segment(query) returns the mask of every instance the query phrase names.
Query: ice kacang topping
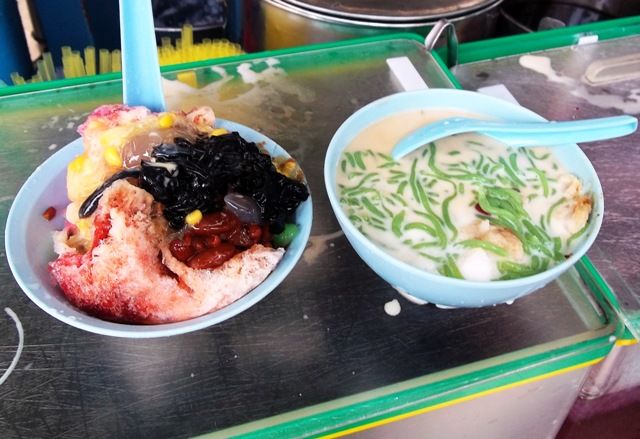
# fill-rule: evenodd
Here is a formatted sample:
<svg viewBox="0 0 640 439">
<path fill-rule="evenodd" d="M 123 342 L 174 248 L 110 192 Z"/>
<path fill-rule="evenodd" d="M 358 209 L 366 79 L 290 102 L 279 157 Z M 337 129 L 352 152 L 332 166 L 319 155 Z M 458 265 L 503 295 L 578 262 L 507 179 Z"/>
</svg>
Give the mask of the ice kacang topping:
<svg viewBox="0 0 640 439">
<path fill-rule="evenodd" d="M 71 162 L 67 170 L 67 192 L 71 201 L 65 212 L 66 226 L 54 235 L 54 249 L 59 257 L 49 264 L 50 272 L 72 304 L 90 314 L 110 321 L 149 324 L 182 321 L 214 311 L 233 302 L 260 284 L 279 263 L 289 242 L 274 239 L 278 230 L 291 230 L 286 224 L 300 203 L 308 197 L 307 187 L 295 178 L 299 174 L 296 162 L 276 161 L 254 144 L 246 142 L 236 133 L 212 126 L 215 119 L 211 108 L 201 107 L 189 112 L 152 113 L 145 108 L 111 105 L 98 108 L 79 129 L 83 137 L 83 153 Z"/>
<path fill-rule="evenodd" d="M 174 112 L 154 113 L 144 107 L 132 107 L 124 105 L 104 105 L 97 108 L 78 129 L 83 141 L 83 152 L 70 163 L 67 169 L 67 194 L 71 202 L 65 210 L 65 219 L 78 228 L 73 238 L 77 246 L 86 248 L 91 240 L 89 233 L 90 220 L 81 220 L 78 215 L 81 203 L 110 177 L 124 168 L 134 168 L 139 166 L 141 160 L 148 160 L 152 149 L 159 144 L 173 142 L 174 137 L 182 137 L 191 139 L 212 134 L 215 117 L 211 108 L 205 107 L 196 108 L 188 112 L 178 111 Z"/>
<path fill-rule="evenodd" d="M 181 236 L 172 240 L 169 247 L 173 256 L 193 268 L 215 268 L 238 253 L 250 248 L 256 244 L 260 244 L 266 247 L 272 247 L 271 236 L 267 226 L 262 227 L 256 224 L 248 224 L 242 221 L 232 213 L 225 211 L 206 214 L 196 223 L 185 229 Z"/>
<path fill-rule="evenodd" d="M 188 113 L 180 112 L 153 113 L 144 107 L 131 107 L 124 105 L 103 105 L 95 110 L 78 129 L 83 138 L 83 153 L 69 164 L 67 175 L 68 198 L 73 202 L 81 202 L 108 178 L 124 167 L 137 167 L 141 159 L 148 158 L 152 148 L 165 142 L 172 142 L 175 137 L 181 137 L 194 139 L 201 135 L 208 135 L 213 129 L 215 118 L 211 109 L 204 107 L 195 109 Z"/>
<path fill-rule="evenodd" d="M 242 221 L 248 223 L 261 223 L 260 211 L 256 203 L 250 197 L 237 193 L 232 192 L 225 195 L 224 200 L 227 209 L 232 212 Z"/>
<path fill-rule="evenodd" d="M 186 216 L 196 210 L 206 213 L 220 211 L 225 207 L 225 196 L 231 192 L 251 198 L 257 207 L 261 224 L 270 224 L 272 233 L 280 233 L 288 219 L 302 201 L 306 200 L 309 194 L 305 185 L 281 174 L 274 165 L 270 156 L 262 152 L 255 143 L 246 141 L 236 132 L 218 136 L 200 137 L 193 142 L 182 138 L 175 139 L 175 143 L 156 146 L 151 153 L 152 161 L 143 161 L 139 170 L 140 187 L 152 194 L 155 200 L 164 205 L 164 215 L 174 229 L 179 229 L 184 225 Z M 111 183 L 108 181 L 86 199 L 80 210 L 80 217 L 89 216 L 93 211 L 102 192 Z M 115 175 L 111 180 L 132 176 L 135 171 Z"/>
<path fill-rule="evenodd" d="M 79 211 L 80 218 L 85 218 L 90 215 L 96 210 L 99 201 L 104 191 L 110 187 L 115 182 L 122 179 L 132 177 L 138 178 L 140 174 L 140 169 L 124 169 L 108 178 L 103 184 L 94 191 L 92 195 L 87 198 L 82 204 Z"/>
<path fill-rule="evenodd" d="M 91 248 L 83 253 L 65 244 L 69 241 L 66 230 L 55 233 L 56 251 L 60 256 L 49 265 L 51 273 L 73 305 L 97 317 L 116 322 L 153 324 L 180 321 L 196 317 L 219 309 L 235 301 L 262 282 L 276 266 L 284 254 L 284 248 L 270 248 L 259 243 L 239 253 L 232 244 L 216 243 L 202 249 L 195 257 L 177 258 L 173 251 L 172 236 L 158 204 L 154 202 L 150 194 L 124 180 L 119 180 L 107 189 L 100 201 L 91 230 L 94 237 Z M 200 236 L 193 235 L 192 244 Z"/>
</svg>

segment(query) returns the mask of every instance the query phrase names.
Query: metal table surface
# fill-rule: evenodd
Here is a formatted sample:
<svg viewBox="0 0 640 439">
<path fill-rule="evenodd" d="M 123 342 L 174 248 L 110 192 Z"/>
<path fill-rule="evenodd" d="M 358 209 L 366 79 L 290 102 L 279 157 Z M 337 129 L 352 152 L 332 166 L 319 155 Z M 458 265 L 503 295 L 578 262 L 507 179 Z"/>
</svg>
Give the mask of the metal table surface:
<svg viewBox="0 0 640 439">
<path fill-rule="evenodd" d="M 585 119 L 626 113 L 640 117 L 640 36 L 629 36 L 595 43 L 552 49 L 525 55 L 518 54 L 458 66 L 453 70 L 463 88 L 474 89 L 503 83 L 521 104 L 551 120 Z M 621 316 L 636 336 L 640 337 L 640 252 L 638 248 L 640 237 L 640 187 L 637 183 L 640 166 L 640 130 L 631 135 L 606 141 L 582 144 L 581 147 L 593 163 L 602 183 L 605 199 L 605 218 L 596 243 L 588 254 L 612 288 L 621 308 Z"/>
<path fill-rule="evenodd" d="M 462 371 L 482 360 L 497 366 L 513 353 L 540 353 L 552 346 L 569 346 L 575 341 L 591 338 L 609 324 L 593 310 L 574 271 L 548 287 L 508 305 L 477 309 L 442 310 L 430 305 L 418 306 L 406 301 L 362 263 L 341 233 L 326 198 L 322 176 L 324 152 L 335 130 L 353 111 L 376 98 L 398 91 L 383 60 L 390 56 L 408 55 L 430 86 L 451 86 L 417 41 L 395 40 L 280 55 L 266 60 L 242 61 L 252 69 L 250 75 L 235 62 L 196 69 L 199 81 L 210 84 L 196 90 L 175 81 L 166 88 L 170 108 L 204 102 L 213 106 L 219 116 L 255 127 L 276 140 L 302 163 L 315 198 L 312 237 L 303 258 L 279 288 L 246 312 L 206 330 L 175 337 L 146 340 L 118 339 L 87 333 L 56 321 L 28 300 L 12 277 L 3 253 L 0 262 L 1 306 L 15 312 L 24 326 L 25 346 L 13 372 L 0 387 L 0 428 L 2 438 L 188 437 L 347 397 L 457 367 Z M 102 103 L 120 101 L 120 82 L 108 81 L 0 98 L 0 223 L 3 227 L 13 197 L 29 174 L 54 151 L 76 137 L 75 128 L 92 108 Z M 0 370 L 5 371 L 17 352 L 16 326 L 3 312 L 0 321 Z M 396 318 L 385 313 L 383 304 L 397 298 L 403 310 Z"/>
</svg>

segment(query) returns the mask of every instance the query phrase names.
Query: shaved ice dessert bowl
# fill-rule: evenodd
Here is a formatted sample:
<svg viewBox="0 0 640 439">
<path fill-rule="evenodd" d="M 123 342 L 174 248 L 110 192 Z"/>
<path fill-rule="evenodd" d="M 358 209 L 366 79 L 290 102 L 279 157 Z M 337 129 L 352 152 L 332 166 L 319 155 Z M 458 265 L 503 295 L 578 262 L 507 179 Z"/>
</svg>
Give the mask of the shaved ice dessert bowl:
<svg viewBox="0 0 640 439">
<path fill-rule="evenodd" d="M 208 327 L 237 315 L 257 303 L 279 285 L 293 269 L 305 248 L 310 232 L 312 217 L 312 206 L 310 197 L 300 203 L 289 220 L 297 226 L 298 233 L 289 243 L 272 271 L 256 286 L 224 306 L 202 315 L 171 322 L 148 322 L 156 324 L 130 324 L 97 317 L 95 313 L 80 309 L 72 304 L 52 279 L 51 264 L 56 258 L 51 235 L 68 227 L 69 223 L 64 214 L 69 202 L 67 195 L 67 167 L 83 153 L 83 140 L 78 139 L 57 152 L 35 170 L 18 193 L 9 213 L 5 234 L 5 239 L 8 261 L 17 282 L 34 303 L 54 317 L 77 328 L 104 335 L 134 338 L 144 338 L 176 335 Z M 238 134 L 244 140 L 257 144 L 262 152 L 283 162 L 290 158 L 287 152 L 272 140 L 260 133 L 240 124 L 224 120 L 216 120 L 214 129 Z M 53 211 L 58 212 L 51 218 L 43 218 L 43 213 Z M 116 266 L 111 272 L 115 278 L 118 274 L 118 270 Z M 247 253 L 236 251 L 237 256 Z M 129 185 L 122 180 L 122 185 Z"/>
</svg>

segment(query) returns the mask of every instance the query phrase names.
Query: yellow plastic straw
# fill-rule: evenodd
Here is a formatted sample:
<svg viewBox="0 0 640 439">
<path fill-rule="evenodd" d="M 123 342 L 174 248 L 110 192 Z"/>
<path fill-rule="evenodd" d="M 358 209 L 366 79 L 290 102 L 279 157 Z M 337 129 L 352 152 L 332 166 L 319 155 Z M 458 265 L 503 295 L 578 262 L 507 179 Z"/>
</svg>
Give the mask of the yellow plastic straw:
<svg viewBox="0 0 640 439">
<path fill-rule="evenodd" d="M 110 52 L 106 49 L 100 49 L 99 52 L 99 73 L 102 74 L 111 72 L 111 56 Z"/>
<path fill-rule="evenodd" d="M 66 56 L 64 54 L 62 58 L 63 76 L 67 78 L 73 77 L 73 68 L 71 62 L 71 57 L 70 55 Z"/>
<path fill-rule="evenodd" d="M 73 72 L 76 78 L 77 77 L 86 76 L 86 73 L 83 61 L 80 55 L 80 51 L 73 51 L 72 54 L 72 58 Z"/>
<path fill-rule="evenodd" d="M 118 49 L 112 51 L 111 56 L 111 71 L 113 72 L 117 72 L 121 71 L 121 57 L 120 50 L 116 50 Z"/>
<path fill-rule="evenodd" d="M 12 81 L 14 85 L 19 85 L 24 84 L 26 83 L 24 79 L 21 75 L 16 72 L 12 72 L 10 76 Z"/>
<path fill-rule="evenodd" d="M 161 39 L 161 45 L 159 48 L 159 59 L 161 66 L 202 60 L 220 57 L 232 56 L 244 53 L 239 45 L 231 43 L 227 40 L 218 40 L 204 39 L 199 43 L 193 43 L 193 27 L 190 25 L 185 25 L 182 30 L 181 37 L 176 40 L 175 45 L 171 43 L 170 39 L 166 37 Z"/>
<path fill-rule="evenodd" d="M 55 68 L 53 62 L 51 53 L 47 52 L 46 51 L 43 55 L 44 66 L 45 74 L 46 78 L 49 80 L 55 79 Z"/>
<path fill-rule="evenodd" d="M 45 66 L 44 60 L 38 60 L 36 63 L 36 75 L 40 77 L 42 79 L 40 80 L 45 80 L 45 81 L 50 79 L 47 75 L 46 71 Z"/>
<path fill-rule="evenodd" d="M 226 40 L 218 40 L 204 39 L 199 43 L 194 43 L 193 30 L 192 25 L 186 25 L 182 28 L 181 37 L 176 40 L 174 45 L 169 37 L 161 37 L 161 44 L 158 48 L 159 60 L 161 66 L 236 55 L 244 53 L 238 44 L 234 44 Z M 68 46 L 64 46 L 60 48 L 62 53 L 62 73 L 64 78 L 70 78 L 121 71 L 121 55 L 119 50 L 99 49 L 98 54 L 98 59 L 96 64 L 96 48 L 89 46 L 84 49 L 83 55 L 78 51 L 74 51 Z M 16 72 L 11 74 L 11 79 L 14 85 L 24 84 L 28 82 L 37 82 L 56 79 L 56 73 L 51 54 L 45 51 L 42 59 L 36 62 L 36 72 L 28 81 Z M 195 87 L 197 83 L 197 78 L 194 71 L 178 73 L 178 79 Z"/>
<path fill-rule="evenodd" d="M 184 48 L 188 48 L 192 46 L 193 44 L 193 27 L 189 24 L 187 24 L 183 26 L 181 34 L 182 40 L 182 47 Z"/>
<path fill-rule="evenodd" d="M 84 48 L 84 58 L 85 70 L 87 75 L 96 75 L 96 57 L 95 48 L 91 46 Z"/>
<path fill-rule="evenodd" d="M 72 52 L 72 51 L 71 47 L 67 46 L 62 46 L 61 48 L 62 56 L 63 58 L 67 57 L 68 58 L 71 56 Z"/>
</svg>

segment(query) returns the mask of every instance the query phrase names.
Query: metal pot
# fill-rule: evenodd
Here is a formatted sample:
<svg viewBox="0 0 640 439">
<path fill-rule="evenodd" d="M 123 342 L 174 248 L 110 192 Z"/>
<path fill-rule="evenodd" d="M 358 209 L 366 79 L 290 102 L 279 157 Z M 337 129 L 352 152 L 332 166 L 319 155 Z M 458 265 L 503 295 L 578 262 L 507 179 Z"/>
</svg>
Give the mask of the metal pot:
<svg viewBox="0 0 640 439">
<path fill-rule="evenodd" d="M 225 0 L 193 0 L 177 2 L 173 0 L 152 0 L 154 15 L 154 25 L 158 41 L 165 36 L 174 39 L 181 37 L 183 25 L 188 23 L 192 25 L 193 35 L 193 41 L 198 42 L 205 38 L 222 38 L 225 34 L 225 30 L 227 10 L 227 4 Z"/>
<path fill-rule="evenodd" d="M 282 48 L 314 43 L 340 40 L 398 32 L 411 32 L 426 35 L 438 19 L 445 18 L 454 23 L 459 39 L 465 41 L 487 38 L 493 34 L 499 13 L 497 8 L 503 0 L 440 0 L 428 2 L 417 0 L 398 2 L 391 2 L 383 0 L 349 1 L 336 2 L 329 0 L 246 0 L 242 3 L 243 9 L 236 18 L 229 21 L 229 26 L 241 26 L 241 42 L 246 51 L 256 51 Z"/>
</svg>

